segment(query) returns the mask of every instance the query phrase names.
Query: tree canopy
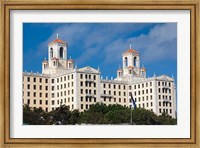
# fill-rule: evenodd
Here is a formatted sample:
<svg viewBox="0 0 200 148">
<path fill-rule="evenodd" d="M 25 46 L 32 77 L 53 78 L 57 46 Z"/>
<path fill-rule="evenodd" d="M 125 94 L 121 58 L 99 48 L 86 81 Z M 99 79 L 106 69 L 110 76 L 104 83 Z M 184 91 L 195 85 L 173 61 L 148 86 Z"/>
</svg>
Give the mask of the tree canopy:
<svg viewBox="0 0 200 148">
<path fill-rule="evenodd" d="M 147 110 L 143 108 L 130 109 L 130 108 L 122 106 L 118 104 L 108 105 L 101 103 L 96 103 L 91 106 L 90 109 L 86 110 L 83 112 L 79 112 L 79 110 L 75 110 L 71 111 L 68 106 L 62 105 L 55 110 L 54 110 L 50 112 L 46 112 L 41 108 L 31 108 L 27 105 L 23 105 L 23 123 L 25 124 L 36 125 L 60 125 L 60 124 L 64 125 L 87 124 L 107 124 L 118 125 L 125 124 L 146 125 L 173 125 L 177 124 L 177 121 L 167 114 L 163 114 L 159 116 L 156 115 L 153 111 Z M 131 120 L 131 114 L 132 116 L 132 123 Z"/>
</svg>

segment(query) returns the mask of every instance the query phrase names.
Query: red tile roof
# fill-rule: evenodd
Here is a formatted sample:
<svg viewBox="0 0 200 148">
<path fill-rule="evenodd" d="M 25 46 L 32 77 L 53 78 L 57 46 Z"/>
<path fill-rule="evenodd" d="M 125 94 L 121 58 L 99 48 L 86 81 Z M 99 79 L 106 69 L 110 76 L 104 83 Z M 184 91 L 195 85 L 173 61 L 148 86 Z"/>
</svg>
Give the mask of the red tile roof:
<svg viewBox="0 0 200 148">
<path fill-rule="evenodd" d="M 58 58 L 54 57 L 53 56 L 52 60 L 58 60 Z"/>
<path fill-rule="evenodd" d="M 142 69 L 141 67 L 141 70 L 145 70 L 147 69 L 143 67 Z"/>
<path fill-rule="evenodd" d="M 129 49 L 124 52 L 125 53 L 134 53 L 139 54 L 139 52 L 133 49 Z"/>
<path fill-rule="evenodd" d="M 58 38 L 59 39 L 56 39 L 48 44 L 55 43 L 65 43 L 63 44 L 67 43 L 62 40 Z"/>
<path fill-rule="evenodd" d="M 132 66 L 128 66 L 128 68 L 135 68 Z"/>
</svg>

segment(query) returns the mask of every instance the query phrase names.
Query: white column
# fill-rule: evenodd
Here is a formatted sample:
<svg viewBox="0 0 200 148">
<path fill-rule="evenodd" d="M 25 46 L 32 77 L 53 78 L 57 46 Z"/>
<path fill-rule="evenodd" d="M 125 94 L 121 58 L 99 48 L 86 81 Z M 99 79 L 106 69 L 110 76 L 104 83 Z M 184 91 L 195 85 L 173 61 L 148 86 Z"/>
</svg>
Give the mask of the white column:
<svg viewBox="0 0 200 148">
<path fill-rule="evenodd" d="M 136 67 L 140 68 L 140 60 L 139 56 L 137 56 L 136 61 Z"/>
</svg>

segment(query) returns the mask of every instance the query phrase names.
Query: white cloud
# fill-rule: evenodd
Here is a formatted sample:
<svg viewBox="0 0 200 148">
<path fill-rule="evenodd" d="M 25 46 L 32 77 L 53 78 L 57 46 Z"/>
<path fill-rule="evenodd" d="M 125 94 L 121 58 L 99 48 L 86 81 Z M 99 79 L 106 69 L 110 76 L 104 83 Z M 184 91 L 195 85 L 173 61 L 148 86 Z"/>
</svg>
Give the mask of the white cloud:
<svg viewBox="0 0 200 148">
<path fill-rule="evenodd" d="M 135 49 L 141 53 L 142 61 L 143 62 L 153 62 L 159 60 L 164 60 L 171 59 L 175 60 L 176 59 L 177 51 L 177 45 L 176 40 L 177 42 L 177 37 L 176 24 L 174 23 L 169 23 L 167 24 L 161 24 L 157 25 L 150 30 L 148 34 L 142 34 L 136 37 L 130 38 L 125 39 L 115 40 L 108 45 L 105 49 L 106 56 L 105 58 L 105 62 L 109 63 L 118 60 L 116 59 L 122 56 L 121 55 L 123 51 L 127 50 L 130 43 L 132 44 L 132 48 Z M 113 57 L 117 57 L 117 58 L 113 58 Z"/>
<path fill-rule="evenodd" d="M 149 24 L 126 24 L 126 27 L 122 24 L 100 24 L 96 25 L 88 23 L 89 24 L 81 24 L 78 23 L 74 24 L 66 24 L 62 26 L 55 30 L 51 37 L 49 37 L 46 41 L 39 45 L 38 54 L 43 54 L 43 55 L 47 53 L 47 43 L 55 39 L 57 33 L 60 33 L 60 38 L 68 42 L 70 50 L 75 50 L 80 53 L 76 60 L 78 64 L 81 63 L 87 63 L 87 60 L 96 56 L 102 56 L 101 58 L 105 64 L 110 64 L 114 63 L 121 64 L 121 55 L 123 51 L 129 48 L 129 44 L 132 43 L 132 47 L 142 53 L 142 60 L 145 62 L 151 62 L 157 60 L 166 59 L 170 58 L 171 59 L 176 59 L 176 40 L 177 36 L 176 25 L 175 23 L 171 23 L 155 25 Z M 131 37 L 131 35 L 140 31 L 141 32 L 148 27 L 149 28 L 151 27 L 154 26 L 147 34 L 140 34 L 136 37 Z M 71 56 L 71 53 L 67 54 Z"/>
</svg>

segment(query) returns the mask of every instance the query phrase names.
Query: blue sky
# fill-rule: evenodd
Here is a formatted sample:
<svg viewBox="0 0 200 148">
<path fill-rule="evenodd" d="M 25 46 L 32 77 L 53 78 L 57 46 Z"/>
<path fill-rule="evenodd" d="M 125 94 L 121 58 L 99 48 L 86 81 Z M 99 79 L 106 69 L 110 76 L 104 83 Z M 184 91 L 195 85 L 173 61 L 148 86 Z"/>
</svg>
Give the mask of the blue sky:
<svg viewBox="0 0 200 148">
<path fill-rule="evenodd" d="M 105 78 L 107 75 L 110 80 L 111 77 L 116 78 L 116 71 L 122 64 L 122 54 L 125 50 L 129 49 L 129 45 L 132 44 L 132 48 L 136 50 L 140 53 L 140 62 L 147 70 L 147 76 L 152 77 L 154 74 L 159 75 L 165 74 L 171 77 L 173 75 L 176 80 L 177 70 L 177 23 L 23 23 L 23 71 L 41 72 L 42 68 L 42 64 L 41 64 L 45 57 L 48 58 L 47 53 L 48 53 L 47 49 L 48 43 L 56 39 L 56 34 L 58 33 L 60 38 L 68 43 L 68 58 L 71 56 L 75 61 L 76 65 L 80 68 L 86 66 L 90 66 L 94 68 L 100 67 L 101 75 Z"/>
</svg>

